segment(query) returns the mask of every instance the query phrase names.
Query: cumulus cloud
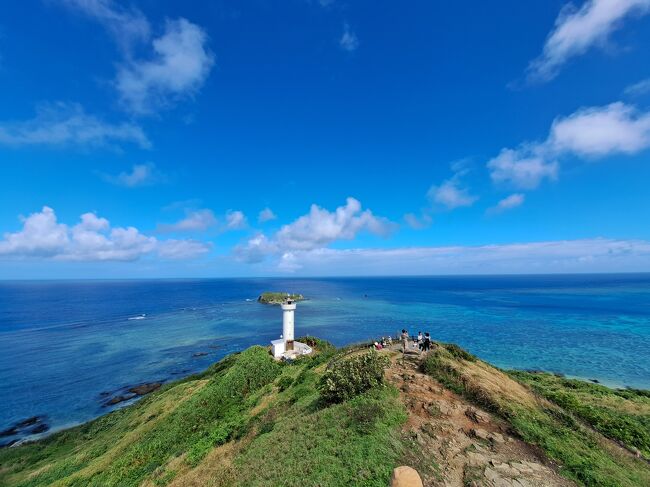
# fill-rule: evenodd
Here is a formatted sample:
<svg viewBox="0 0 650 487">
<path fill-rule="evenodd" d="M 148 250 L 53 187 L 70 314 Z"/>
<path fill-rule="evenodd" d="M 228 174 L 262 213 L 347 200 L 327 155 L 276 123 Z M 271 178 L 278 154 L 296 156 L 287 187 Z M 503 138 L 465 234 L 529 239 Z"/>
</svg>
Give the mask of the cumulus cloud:
<svg viewBox="0 0 650 487">
<path fill-rule="evenodd" d="M 648 78 L 628 86 L 625 88 L 624 93 L 629 96 L 641 96 L 650 93 L 650 78 Z"/>
<path fill-rule="evenodd" d="M 130 122 L 125 122 L 114 124 L 103 120 L 97 117 L 87 114 L 80 104 L 72 103 L 52 103 L 39 106 L 35 117 L 31 120 L 15 122 L 0 122 L 0 144 L 13 147 L 30 146 L 46 146 L 63 147 L 68 146 L 91 147 L 105 147 L 114 148 L 123 143 L 131 143 L 145 149 L 151 148 L 151 143 L 140 126 Z"/>
<path fill-rule="evenodd" d="M 528 142 L 515 149 L 505 148 L 501 150 L 500 154 L 486 163 L 493 181 L 497 183 L 506 183 L 521 189 L 534 189 L 545 179 L 557 179 L 559 167 L 558 160 L 564 157 L 574 156 L 591 159 L 596 159 L 619 154 L 629 155 L 638 153 L 650 147 L 650 112 L 641 112 L 634 107 L 617 101 L 607 106 L 583 108 L 566 117 L 559 117 L 553 122 L 547 139 L 542 142 L 532 143 Z"/>
<path fill-rule="evenodd" d="M 539 153 L 538 147 L 528 148 L 524 146 L 517 149 L 502 149 L 498 156 L 490 160 L 487 164 L 492 180 L 497 183 L 507 183 L 511 184 L 515 187 L 523 189 L 534 189 L 546 178 L 552 180 L 557 178 L 559 164 L 554 160 L 547 161 L 545 155 Z"/>
<path fill-rule="evenodd" d="M 528 65 L 528 80 L 533 81 L 547 81 L 553 79 L 559 72 L 562 66 L 570 59 L 583 54 L 593 47 L 605 45 L 613 32 L 620 27 L 627 17 L 640 16 L 647 14 L 650 10 L 650 0 L 588 0 L 578 10 L 571 4 L 567 4 L 561 11 L 550 34 L 545 43 L 542 54 Z"/>
<path fill-rule="evenodd" d="M 586 157 L 601 157 L 616 153 L 629 154 L 634 154 L 650 146 L 650 112 L 640 113 L 633 107 L 617 102 L 603 107 L 595 107 L 582 109 L 567 117 L 556 119 L 553 123 L 548 143 L 555 152 L 562 153 L 571 153 Z"/>
<path fill-rule="evenodd" d="M 434 275 L 457 274 L 509 274 L 650 271 L 650 242 L 643 240 L 622 240 L 595 238 L 589 239 L 506 244 L 500 245 L 430 247 L 379 249 L 349 249 L 345 250 L 322 248 L 305 251 L 296 251 L 279 256 L 274 270 L 301 273 L 305 275 Z"/>
<path fill-rule="evenodd" d="M 113 184 L 130 188 L 155 184 L 163 180 L 164 176 L 158 171 L 153 163 L 133 165 L 130 171 L 125 171 L 115 175 L 103 175 L 105 180 Z"/>
<path fill-rule="evenodd" d="M 432 185 L 428 191 L 427 196 L 432 203 L 442 205 L 451 210 L 460 207 L 467 207 L 473 205 L 479 198 L 469 193 L 469 189 L 462 186 L 462 177 L 468 173 L 467 163 L 464 159 L 451 164 L 454 175 L 439 185 Z"/>
<path fill-rule="evenodd" d="M 331 212 L 314 204 L 311 207 L 309 213 L 300 217 L 293 222 L 283 226 L 270 238 L 263 234 L 256 235 L 235 249 L 236 254 L 240 259 L 250 262 L 258 262 L 270 255 L 284 255 L 288 258 L 292 251 L 307 251 L 325 247 L 338 240 L 352 240 L 361 232 L 366 231 L 376 235 L 387 236 L 394 228 L 394 224 L 383 218 L 377 217 L 369 210 L 363 210 L 360 202 L 354 198 L 348 197 L 344 205 Z"/>
<path fill-rule="evenodd" d="M 419 217 L 413 213 L 408 213 L 403 216 L 405 221 L 409 227 L 415 230 L 420 230 L 424 229 L 428 227 L 432 224 L 432 219 L 430 215 L 424 213 Z"/>
<path fill-rule="evenodd" d="M 460 182 L 458 178 L 454 177 L 445 181 L 440 186 L 433 185 L 429 190 L 427 195 L 432 202 L 440 204 L 449 209 L 454 209 L 460 207 L 464 207 L 471 206 L 479 198 L 470 194 L 468 189 L 460 186 Z"/>
<path fill-rule="evenodd" d="M 159 241 L 154 237 L 146 236 L 134 227 L 112 227 L 107 219 L 99 217 L 93 213 L 86 213 L 80 216 L 80 222 L 73 226 L 58 222 L 55 212 L 52 208 L 44 206 L 41 211 L 22 218 L 23 228 L 14 233 L 6 232 L 0 243 L 0 258 L 35 258 L 65 261 L 133 261 L 148 255 L 156 254 L 164 258 L 192 258 L 208 251 L 210 247 L 205 243 L 193 241 Z"/>
<path fill-rule="evenodd" d="M 226 228 L 229 230 L 237 230 L 245 228 L 247 225 L 247 221 L 246 217 L 242 211 L 236 210 L 229 210 L 226 214 L 225 218 L 226 222 Z"/>
<path fill-rule="evenodd" d="M 167 21 L 163 35 L 152 41 L 153 55 L 150 60 L 130 60 L 119 68 L 115 84 L 123 106 L 132 113 L 141 115 L 154 113 L 157 109 L 168 107 L 178 100 L 194 96 L 202 86 L 214 63 L 214 57 L 207 47 L 207 34 L 202 28 L 181 17 L 180 19 Z"/>
<path fill-rule="evenodd" d="M 124 7 L 112 0 L 59 0 L 66 6 L 71 9 L 84 14 L 98 21 L 109 31 L 116 41 L 125 52 L 129 51 L 135 42 L 146 41 L 150 35 L 150 24 L 142 12 L 134 8 L 128 8 Z"/>
<path fill-rule="evenodd" d="M 500 213 L 507 210 L 515 208 L 522 205 L 525 200 L 525 195 L 521 193 L 514 193 L 500 200 L 495 206 L 488 209 L 487 212 L 490 213 Z"/>
<path fill-rule="evenodd" d="M 339 40 L 339 44 L 342 49 L 349 52 L 355 51 L 359 46 L 359 41 L 355 33 L 351 29 L 349 25 L 345 22 L 343 34 Z"/>
<path fill-rule="evenodd" d="M 200 209 L 198 210 L 189 211 L 186 217 L 173 224 L 160 224 L 157 228 L 159 232 L 166 232 L 170 233 L 177 232 L 189 232 L 204 231 L 217 225 L 218 221 L 211 209 Z"/>
<path fill-rule="evenodd" d="M 267 207 L 260 211 L 259 215 L 258 216 L 258 222 L 263 223 L 273 220 L 277 219 L 277 217 L 273 211 L 269 208 Z"/>
</svg>

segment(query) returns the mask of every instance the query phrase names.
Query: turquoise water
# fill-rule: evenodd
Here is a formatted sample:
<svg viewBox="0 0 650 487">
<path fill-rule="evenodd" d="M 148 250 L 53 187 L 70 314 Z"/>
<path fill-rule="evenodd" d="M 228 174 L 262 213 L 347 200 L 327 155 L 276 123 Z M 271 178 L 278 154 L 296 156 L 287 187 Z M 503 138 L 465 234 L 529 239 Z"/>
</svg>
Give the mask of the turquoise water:
<svg viewBox="0 0 650 487">
<path fill-rule="evenodd" d="M 504 368 L 540 369 L 598 381 L 612 386 L 650 388 L 650 275 L 635 275 L 307 279 L 231 279 L 197 280 L 0 282 L 0 431 L 29 416 L 44 415 L 51 431 L 89 420 L 111 410 L 103 405 L 107 397 L 124 391 L 126 387 L 144 382 L 173 380 L 201 370 L 225 355 L 257 343 L 266 344 L 281 333 L 280 309 L 255 303 L 255 298 L 265 290 L 300 292 L 311 298 L 298 304 L 295 335 L 313 334 L 339 345 L 396 333 L 404 327 L 412 333 L 428 330 L 436 340 L 455 342 L 482 358 Z M 129 319 L 145 313 L 145 319 Z"/>
</svg>

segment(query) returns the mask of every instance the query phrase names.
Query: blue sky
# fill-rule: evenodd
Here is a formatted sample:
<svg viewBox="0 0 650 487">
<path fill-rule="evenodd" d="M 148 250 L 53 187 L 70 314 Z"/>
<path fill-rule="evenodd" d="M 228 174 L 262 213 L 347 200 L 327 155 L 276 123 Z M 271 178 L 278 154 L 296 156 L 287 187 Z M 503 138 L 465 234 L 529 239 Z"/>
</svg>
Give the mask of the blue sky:
<svg viewBox="0 0 650 487">
<path fill-rule="evenodd" d="M 0 278 L 195 277 L 277 275 L 337 275 L 650 271 L 650 0 L 532 1 L 472 2 L 299 0 L 242 2 L 77 0 L 25 0 L 4 5 L 0 23 Z"/>
</svg>

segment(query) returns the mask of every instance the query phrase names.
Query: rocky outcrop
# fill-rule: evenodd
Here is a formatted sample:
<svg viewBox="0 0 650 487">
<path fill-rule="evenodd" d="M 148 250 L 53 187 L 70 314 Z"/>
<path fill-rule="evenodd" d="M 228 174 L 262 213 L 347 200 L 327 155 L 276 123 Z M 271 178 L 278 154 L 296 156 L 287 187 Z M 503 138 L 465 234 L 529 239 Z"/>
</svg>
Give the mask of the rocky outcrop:
<svg viewBox="0 0 650 487">
<path fill-rule="evenodd" d="M 391 479 L 391 487 L 423 487 L 422 481 L 417 471 L 409 466 L 401 466 L 394 469 Z"/>
<path fill-rule="evenodd" d="M 113 397 L 104 403 L 104 407 L 110 407 L 129 400 L 134 398 L 138 396 L 142 396 L 150 393 L 160 388 L 162 384 L 161 382 L 155 382 L 151 383 L 146 383 L 135 386 L 129 387 L 125 393 L 119 394 Z"/>
<path fill-rule="evenodd" d="M 44 422 L 45 418 L 44 416 L 32 416 L 16 423 L 4 430 L 0 432 L 0 437 L 14 437 L 20 435 L 22 436 L 43 433 L 51 428 Z M 0 443 L 0 447 L 10 446 L 20 440 L 18 438 L 13 438 L 7 442 Z"/>
</svg>

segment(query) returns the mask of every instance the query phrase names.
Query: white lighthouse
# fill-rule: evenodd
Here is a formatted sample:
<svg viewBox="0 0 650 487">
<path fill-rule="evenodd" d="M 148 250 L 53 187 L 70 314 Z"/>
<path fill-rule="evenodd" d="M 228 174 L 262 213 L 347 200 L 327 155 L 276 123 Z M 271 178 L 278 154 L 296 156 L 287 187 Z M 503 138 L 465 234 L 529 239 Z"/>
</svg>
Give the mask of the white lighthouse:
<svg viewBox="0 0 650 487">
<path fill-rule="evenodd" d="M 282 335 L 280 339 L 271 341 L 273 356 L 277 359 L 294 359 L 299 356 L 312 353 L 312 348 L 306 344 L 294 340 L 295 319 L 294 315 L 296 308 L 296 301 L 287 298 L 281 306 L 283 315 L 282 320 Z"/>
<path fill-rule="evenodd" d="M 295 301 L 287 300 L 281 306 L 283 313 L 283 337 L 285 344 L 285 351 L 293 350 L 294 338 L 294 312 L 296 309 L 296 305 Z"/>
</svg>

